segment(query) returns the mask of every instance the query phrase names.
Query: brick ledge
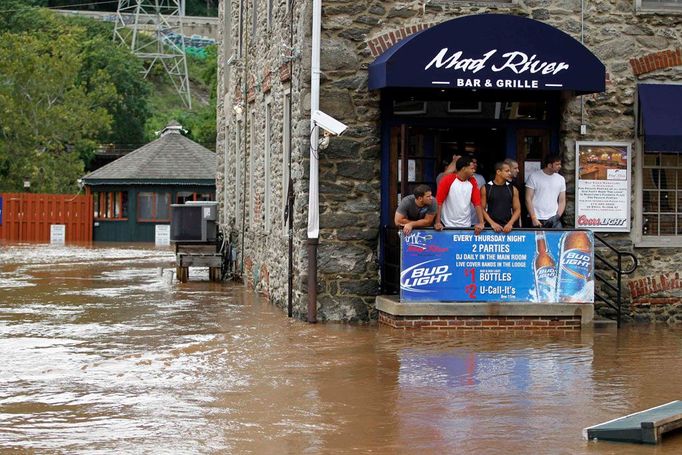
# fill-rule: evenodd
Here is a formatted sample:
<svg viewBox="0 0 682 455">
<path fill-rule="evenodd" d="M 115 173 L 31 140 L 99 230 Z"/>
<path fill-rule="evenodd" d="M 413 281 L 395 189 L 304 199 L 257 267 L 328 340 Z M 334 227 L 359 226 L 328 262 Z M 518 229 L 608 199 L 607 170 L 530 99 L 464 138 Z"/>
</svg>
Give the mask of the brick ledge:
<svg viewBox="0 0 682 455">
<path fill-rule="evenodd" d="M 578 321 L 578 326 L 590 324 L 594 317 L 594 305 L 590 303 L 550 304 L 506 302 L 502 303 L 454 302 L 428 302 L 410 303 L 400 302 L 398 296 L 376 296 L 376 310 L 389 317 L 416 320 L 424 320 L 415 318 L 437 317 L 443 320 L 450 318 L 454 320 L 466 320 L 471 319 L 504 321 L 521 319 L 530 321 L 534 320 L 551 321 L 568 319 Z"/>
</svg>

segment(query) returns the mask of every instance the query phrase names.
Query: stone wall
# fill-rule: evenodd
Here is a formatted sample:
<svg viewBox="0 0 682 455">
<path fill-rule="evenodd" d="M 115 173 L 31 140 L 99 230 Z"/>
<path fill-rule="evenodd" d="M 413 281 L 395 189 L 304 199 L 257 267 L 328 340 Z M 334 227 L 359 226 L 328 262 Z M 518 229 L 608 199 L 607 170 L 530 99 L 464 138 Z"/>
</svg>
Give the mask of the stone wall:
<svg viewBox="0 0 682 455">
<path fill-rule="evenodd" d="M 682 37 L 682 15 L 636 13 L 633 0 L 586 1 L 582 24 L 580 0 L 521 0 L 511 3 L 465 2 L 446 0 L 323 0 L 320 109 L 349 125 L 348 133 L 332 140 L 329 148 L 320 153 L 320 228 L 318 304 L 320 320 L 366 321 L 377 317 L 373 301 L 379 290 L 378 251 L 381 158 L 379 93 L 367 90 L 367 66 L 390 45 L 419 30 L 458 16 L 487 12 L 514 14 L 541 20 L 583 41 L 607 65 L 606 93 L 563 99 L 560 148 L 565 158 L 564 174 L 568 185 L 567 221 L 573 218 L 575 157 L 575 140 L 627 141 L 639 152 L 640 145 L 635 136 L 635 101 L 637 81 L 682 81 L 682 69 L 679 65 L 679 44 Z M 306 241 L 309 134 L 310 37 L 312 1 L 293 1 L 293 16 L 286 10 L 285 1 L 275 2 L 273 25 L 266 31 L 266 0 L 258 0 L 258 31 L 254 40 L 251 35 L 251 11 L 245 12 L 245 54 L 233 62 L 231 86 L 220 86 L 219 127 L 219 188 L 227 188 L 223 225 L 238 240 L 239 262 L 249 283 L 279 306 L 286 305 L 287 271 L 287 242 L 282 227 L 282 156 L 283 96 L 290 89 L 292 100 L 293 143 L 291 172 L 296 198 L 294 212 L 294 313 L 305 315 L 307 274 Z M 669 249 L 633 249 L 635 235 L 610 235 L 625 250 L 635 251 L 643 264 L 631 280 L 677 271 L 680 258 Z M 250 167 L 250 120 L 253 111 L 256 123 L 254 166 L 254 220 L 242 224 L 241 208 L 250 206 L 242 188 L 234 189 L 236 159 Z M 264 228 L 264 145 L 265 103 L 269 99 L 272 107 L 272 180 L 271 229 Z M 233 42 L 237 47 L 239 26 L 239 1 L 232 0 Z M 293 17 L 293 49 L 288 46 L 290 17 Z M 241 125 L 241 144 L 235 144 L 237 125 Z M 242 168 L 241 183 L 253 177 Z M 587 125 L 587 135 L 580 136 L 580 124 Z M 665 298 L 676 298 L 669 291 L 662 291 Z M 237 114 L 233 106 L 242 106 L 242 114 Z M 640 165 L 635 152 L 633 169 Z M 282 67 L 289 78 L 281 78 Z"/>
</svg>

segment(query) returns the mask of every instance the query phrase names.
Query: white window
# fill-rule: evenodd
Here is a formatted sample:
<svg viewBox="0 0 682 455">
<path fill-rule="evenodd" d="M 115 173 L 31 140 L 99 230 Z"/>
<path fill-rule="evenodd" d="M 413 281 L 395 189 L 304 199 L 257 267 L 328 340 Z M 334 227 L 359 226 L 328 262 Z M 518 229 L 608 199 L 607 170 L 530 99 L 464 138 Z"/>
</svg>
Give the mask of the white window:
<svg viewBox="0 0 682 455">
<path fill-rule="evenodd" d="M 682 10 L 682 0 L 636 0 L 636 6 L 637 10 Z"/>
<path fill-rule="evenodd" d="M 270 204 L 271 198 L 271 116 L 271 103 L 268 101 L 265 106 L 265 125 L 264 170 L 264 219 L 266 232 L 270 232 L 271 224 Z"/>
<path fill-rule="evenodd" d="M 242 122 L 237 122 L 235 134 L 234 154 L 235 158 L 235 177 L 234 197 L 233 202 L 235 205 L 234 216 L 235 214 L 235 221 L 237 225 L 241 225 L 242 221 L 241 215 L 242 213 L 242 195 L 243 191 L 242 184 L 242 169 L 241 134 Z"/>
<path fill-rule="evenodd" d="M 270 30 L 271 28 L 273 16 L 273 0 L 266 0 L 267 2 L 267 29 Z"/>
<path fill-rule="evenodd" d="M 287 209 L 288 199 L 288 189 L 290 174 L 289 163 L 291 154 L 290 143 L 290 131 L 291 121 L 290 117 L 291 99 L 291 95 L 289 91 L 284 94 L 283 112 L 282 151 L 282 181 L 281 192 L 282 200 L 281 204 L 282 208 L 283 232 L 284 236 L 288 235 L 288 220 L 284 220 L 284 214 Z"/>
<path fill-rule="evenodd" d="M 256 36 L 258 19 L 257 15 L 258 1 L 259 0 L 253 0 L 252 3 L 252 11 L 251 15 L 252 19 L 252 34 L 251 41 L 254 41 Z"/>
<path fill-rule="evenodd" d="M 256 120 L 255 112 L 252 112 L 250 126 L 250 149 L 249 156 L 250 154 L 249 165 L 249 214 L 248 214 L 251 226 L 255 227 L 256 223 L 254 211 L 255 211 L 255 157 L 256 149 L 255 144 L 256 140 L 255 136 L 256 132 L 255 125 L 255 118 Z"/>
<path fill-rule="evenodd" d="M 240 0 L 239 6 L 239 10 L 238 15 L 239 15 L 238 24 L 238 57 L 242 58 L 243 54 L 244 24 L 244 0 Z"/>
<path fill-rule="evenodd" d="M 655 241 L 660 244 L 669 243 L 682 243 L 682 153 L 658 153 L 644 152 L 641 161 L 641 237 L 643 242 L 648 243 Z"/>
<path fill-rule="evenodd" d="M 225 125 L 224 147 L 223 166 L 223 199 L 222 222 L 227 225 L 227 221 L 226 214 L 228 213 L 229 195 L 232 193 L 228 189 L 230 185 L 229 182 L 229 178 L 228 174 L 230 166 L 229 165 L 229 149 L 230 151 L 229 129 L 227 125 Z"/>
</svg>

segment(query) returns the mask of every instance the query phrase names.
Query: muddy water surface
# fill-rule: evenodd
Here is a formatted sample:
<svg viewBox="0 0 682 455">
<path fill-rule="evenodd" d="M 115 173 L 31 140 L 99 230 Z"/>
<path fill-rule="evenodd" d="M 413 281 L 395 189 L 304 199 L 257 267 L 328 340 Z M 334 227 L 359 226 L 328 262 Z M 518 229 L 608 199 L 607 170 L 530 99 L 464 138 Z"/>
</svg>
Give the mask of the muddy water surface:
<svg viewBox="0 0 682 455">
<path fill-rule="evenodd" d="M 595 330 L 567 336 L 531 336 L 496 334 L 437 334 L 331 324 L 311 325 L 287 318 L 285 313 L 233 284 L 210 284 L 206 271 L 192 269 L 189 284 L 173 283 L 169 272 L 173 257 L 169 250 L 120 246 L 91 248 L 34 246 L 2 246 L 0 250 L 0 453 L 199 453 L 262 454 L 343 453 L 410 454 L 414 453 L 559 454 L 682 454 L 682 435 L 671 435 L 658 447 L 583 441 L 581 431 L 584 427 L 682 397 L 682 329 L 634 327 Z"/>
</svg>

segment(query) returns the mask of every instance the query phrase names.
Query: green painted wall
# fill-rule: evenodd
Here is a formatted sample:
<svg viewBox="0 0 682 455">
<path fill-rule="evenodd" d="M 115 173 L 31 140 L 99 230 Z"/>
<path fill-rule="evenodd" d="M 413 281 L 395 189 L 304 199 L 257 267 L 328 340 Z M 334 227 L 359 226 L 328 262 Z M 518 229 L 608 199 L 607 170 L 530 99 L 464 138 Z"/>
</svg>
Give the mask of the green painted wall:
<svg viewBox="0 0 682 455">
<path fill-rule="evenodd" d="M 188 186 L 151 185 L 127 186 L 111 186 L 99 185 L 90 188 L 92 192 L 103 192 L 128 191 L 128 220 L 94 220 L 93 233 L 93 240 L 105 242 L 155 242 L 155 225 L 160 224 L 170 224 L 170 222 L 137 222 L 137 193 L 142 192 L 171 192 L 171 203 L 175 203 L 177 192 L 215 193 L 215 186 Z"/>
</svg>

